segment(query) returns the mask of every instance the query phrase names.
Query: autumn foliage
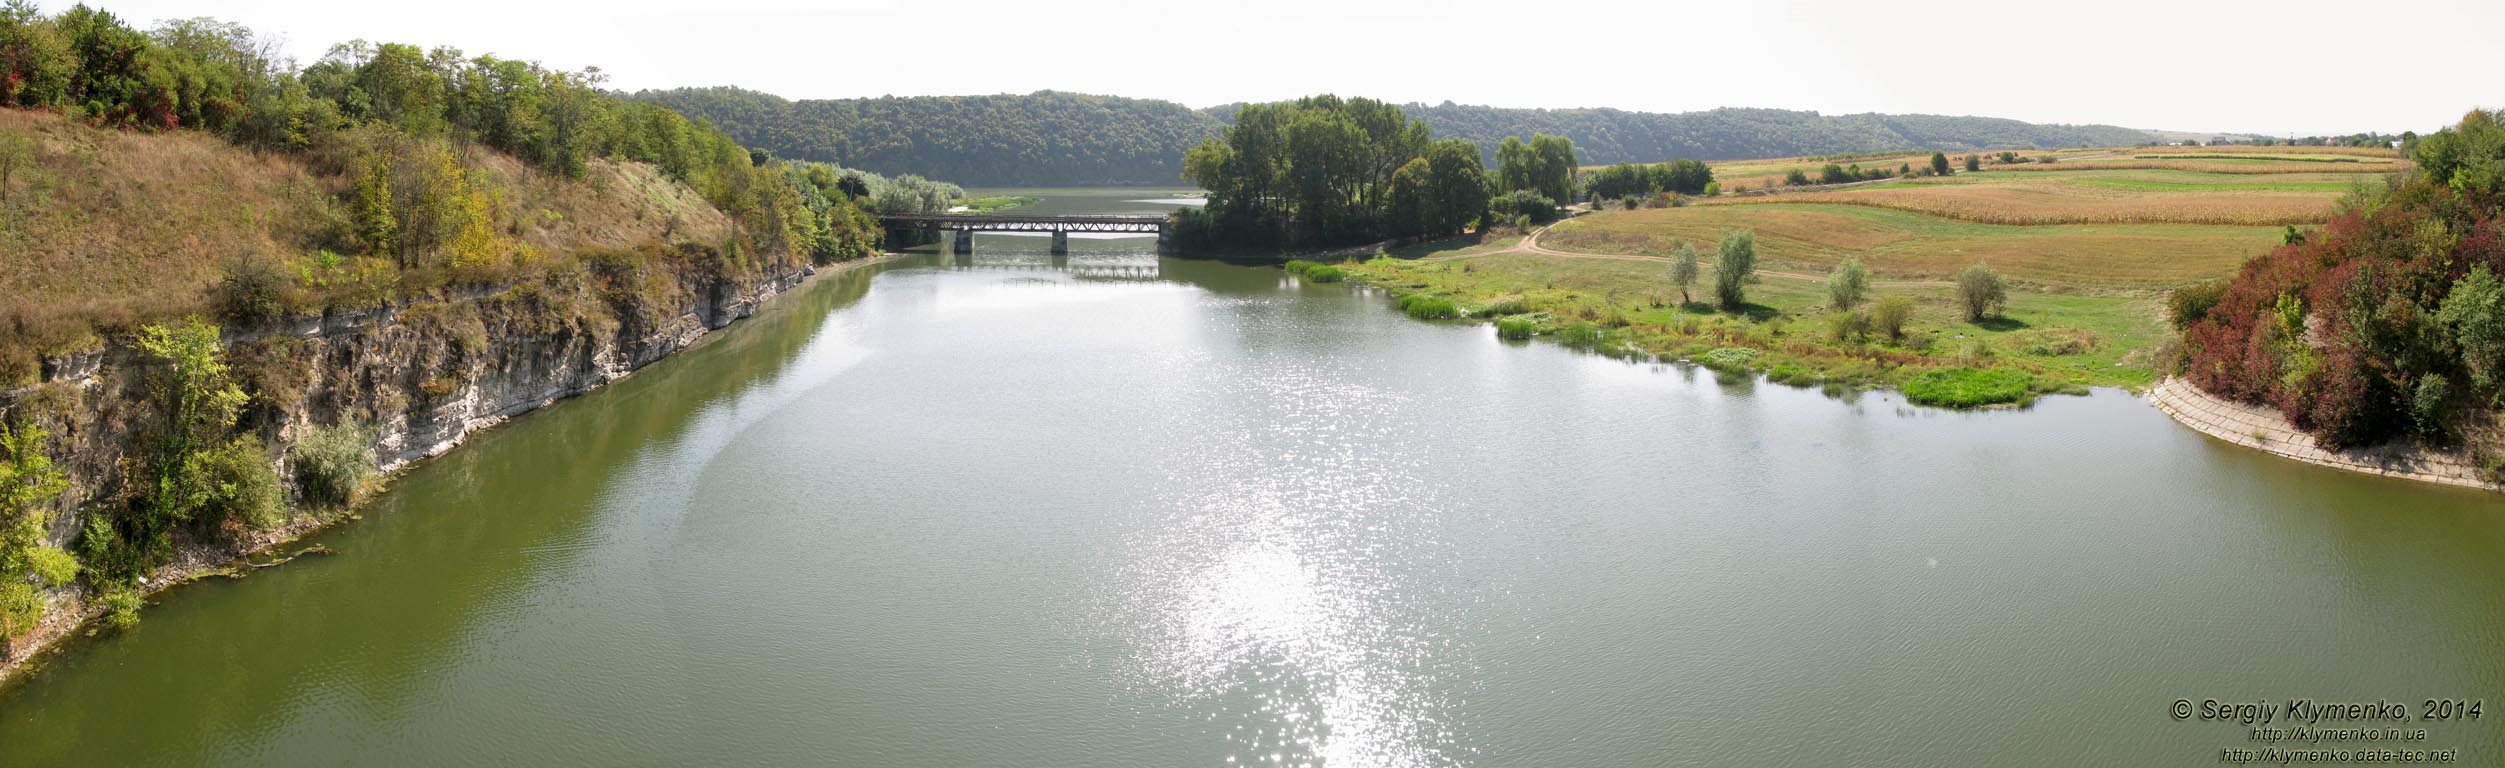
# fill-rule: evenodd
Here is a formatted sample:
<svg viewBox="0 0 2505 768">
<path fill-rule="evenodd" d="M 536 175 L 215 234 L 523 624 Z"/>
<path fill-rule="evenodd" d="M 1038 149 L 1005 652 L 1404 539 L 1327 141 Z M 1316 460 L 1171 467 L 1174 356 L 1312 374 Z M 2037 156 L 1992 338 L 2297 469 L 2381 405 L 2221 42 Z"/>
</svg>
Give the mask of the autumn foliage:
<svg viewBox="0 0 2505 768">
<path fill-rule="evenodd" d="M 2199 317 L 2177 318 L 2183 332 L 2182 374 L 2202 389 L 2231 399 L 2273 405 L 2330 449 L 2372 445 L 2407 435 L 2440 441 L 2466 416 L 2492 411 L 2500 393 L 2493 361 L 2481 351 L 2496 348 L 2497 275 L 2505 274 L 2505 203 L 2494 169 L 2505 164 L 2505 129 L 2493 113 L 2473 112 L 2461 125 L 2426 139 L 2418 149 L 2420 169 L 2395 175 L 2384 190 L 2353 195 L 2325 227 L 2247 262 Z"/>
</svg>

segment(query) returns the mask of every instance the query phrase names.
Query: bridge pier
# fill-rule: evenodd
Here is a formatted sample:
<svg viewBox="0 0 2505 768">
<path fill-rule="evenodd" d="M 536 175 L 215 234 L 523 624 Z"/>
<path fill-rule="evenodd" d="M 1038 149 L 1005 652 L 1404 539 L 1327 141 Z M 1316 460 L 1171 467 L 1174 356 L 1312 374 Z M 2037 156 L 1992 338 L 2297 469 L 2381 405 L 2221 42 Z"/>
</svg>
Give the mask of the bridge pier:
<svg viewBox="0 0 2505 768">
<path fill-rule="evenodd" d="M 1179 248 L 1174 239 L 1172 223 L 1168 222 L 1162 222 L 1158 225 L 1156 237 L 1156 248 L 1159 256 L 1170 256 L 1178 254 Z"/>
<path fill-rule="evenodd" d="M 1050 255 L 1065 256 L 1069 254 L 1067 230 L 1056 230 L 1052 231 Z"/>
<path fill-rule="evenodd" d="M 955 232 L 952 248 L 955 254 L 972 254 L 974 243 L 974 231 L 970 229 L 960 229 Z"/>
</svg>

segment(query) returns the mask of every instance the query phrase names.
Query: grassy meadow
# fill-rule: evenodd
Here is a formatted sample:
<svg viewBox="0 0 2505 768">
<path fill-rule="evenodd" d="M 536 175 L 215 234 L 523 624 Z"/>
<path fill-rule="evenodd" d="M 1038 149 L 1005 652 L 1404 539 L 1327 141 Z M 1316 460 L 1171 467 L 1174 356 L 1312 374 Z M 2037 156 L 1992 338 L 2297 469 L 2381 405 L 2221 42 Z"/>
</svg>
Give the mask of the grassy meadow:
<svg viewBox="0 0 2505 768">
<path fill-rule="evenodd" d="M 1344 266 L 1348 278 L 1403 296 L 1450 300 L 1463 317 L 1504 319 L 1505 337 L 1542 336 L 1607 354 L 1686 360 L 1724 371 L 1760 371 L 1785 383 L 1920 388 L 1925 401 L 1966 407 L 2097 385 L 2144 386 L 2156 377 L 2154 352 L 2169 336 L 2162 299 L 2175 286 L 2229 275 L 2245 260 L 2280 244 L 2286 228 L 2325 221 L 2338 199 L 2360 184 L 2376 184 L 2400 162 L 2392 150 L 2329 147 L 2152 147 L 2025 152 L 2023 163 L 1985 163 L 1983 170 L 1942 177 L 1764 190 L 1794 167 L 1814 176 L 1823 164 L 1927 165 L 1929 152 L 1716 163 L 1717 180 L 1755 192 L 1698 199 L 1686 206 L 1603 211 L 1559 223 L 1529 242 L 1505 236 L 1467 247 L 1415 248 Z M 1730 311 L 1711 305 L 1715 241 L 1738 228 L 1755 231 L 1759 258 L 1742 307 Z M 1988 265 L 2010 281 L 2005 311 L 1979 322 L 1968 321 L 1952 276 L 1976 262 Z M 1832 309 L 1823 278 L 1845 258 L 1860 260 L 1876 278 L 1869 301 L 1846 313 Z M 1704 269 L 1685 301 L 1670 277 L 1669 253 L 1682 240 L 1697 247 Z M 1884 296 L 1912 301 L 1900 335 L 1872 323 L 1871 305 Z"/>
</svg>

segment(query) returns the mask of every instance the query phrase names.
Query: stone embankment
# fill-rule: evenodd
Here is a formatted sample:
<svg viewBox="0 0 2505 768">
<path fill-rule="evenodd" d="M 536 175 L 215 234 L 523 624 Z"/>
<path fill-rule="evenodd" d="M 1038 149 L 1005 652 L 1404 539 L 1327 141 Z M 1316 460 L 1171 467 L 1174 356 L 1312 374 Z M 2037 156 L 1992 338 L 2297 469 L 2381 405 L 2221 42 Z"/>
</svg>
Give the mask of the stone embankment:
<svg viewBox="0 0 2505 768">
<path fill-rule="evenodd" d="M 2335 452 L 2317 447 L 2312 437 L 2295 428 L 2278 409 L 2229 401 L 2206 393 L 2182 378 L 2168 378 L 2158 383 L 2148 394 L 2158 408 L 2179 422 L 2217 439 L 2287 458 L 2318 465 L 2378 475 L 2492 490 L 2505 489 L 2482 479 L 2477 463 L 2463 453 L 2428 450 L 2404 442 Z"/>
</svg>

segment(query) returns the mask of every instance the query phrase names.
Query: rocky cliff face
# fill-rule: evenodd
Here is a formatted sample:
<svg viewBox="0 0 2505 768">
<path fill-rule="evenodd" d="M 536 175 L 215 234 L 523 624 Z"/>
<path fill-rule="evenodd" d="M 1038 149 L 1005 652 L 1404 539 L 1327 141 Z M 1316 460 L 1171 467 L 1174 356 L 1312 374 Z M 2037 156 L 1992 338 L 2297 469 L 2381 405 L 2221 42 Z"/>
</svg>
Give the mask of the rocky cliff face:
<svg viewBox="0 0 2505 768">
<path fill-rule="evenodd" d="M 375 308 L 224 330 L 225 358 L 251 398 L 237 429 L 263 438 L 284 479 L 286 450 L 320 426 L 351 422 L 369 427 L 375 459 L 386 472 L 455 447 L 474 431 L 564 398 L 587 392 L 691 345 L 803 282 L 814 270 L 805 266 L 764 267 L 736 277 L 655 259 L 612 274 L 584 274 L 571 279 L 456 292 Z M 142 388 L 141 358 L 124 344 L 45 361 L 41 384 L 0 394 L 0 416 L 35 423 L 50 433 L 50 453 L 70 482 L 50 527 L 53 542 L 75 551 L 82 509 L 125 502 L 137 425 L 155 408 Z M 312 516 L 300 513 L 287 525 L 231 542 L 195 535 L 177 560 L 149 579 L 153 588 L 319 526 Z M 0 639 L 0 678 L 92 614 L 83 590 L 74 586 L 53 589 L 43 625 L 29 635 Z"/>
</svg>

